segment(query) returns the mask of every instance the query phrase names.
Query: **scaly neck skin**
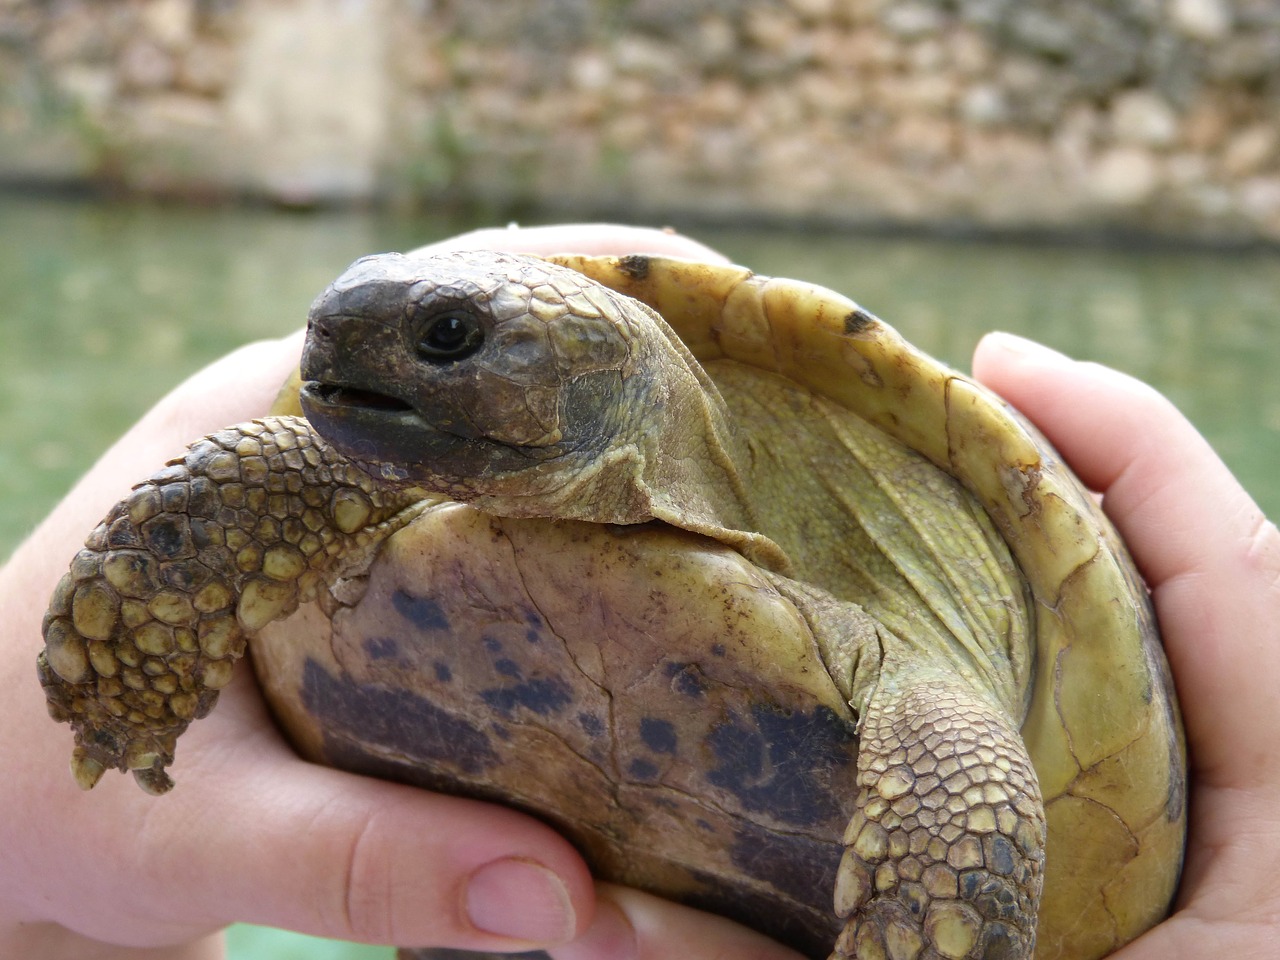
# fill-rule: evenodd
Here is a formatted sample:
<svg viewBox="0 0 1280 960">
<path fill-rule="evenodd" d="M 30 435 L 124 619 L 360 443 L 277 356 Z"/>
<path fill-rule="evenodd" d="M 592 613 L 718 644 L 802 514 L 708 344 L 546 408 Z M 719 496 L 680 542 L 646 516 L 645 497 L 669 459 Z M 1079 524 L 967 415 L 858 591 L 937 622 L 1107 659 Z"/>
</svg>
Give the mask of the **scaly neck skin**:
<svg viewBox="0 0 1280 960">
<path fill-rule="evenodd" d="M 650 382 L 646 397 L 632 405 L 634 420 L 630 432 L 644 459 L 638 480 L 650 493 L 654 516 L 681 527 L 704 524 L 731 530 L 757 530 L 755 512 L 738 466 L 744 454 L 733 436 L 729 415 L 717 388 L 675 335 L 664 329 L 669 337 L 649 341 L 648 369 L 636 373 Z"/>
<path fill-rule="evenodd" d="M 633 339 L 619 395 L 614 398 L 602 425 L 612 438 L 605 449 L 580 459 L 569 457 L 560 471 L 564 483 L 545 485 L 537 495 L 518 497 L 480 496 L 473 501 L 481 509 L 508 516 L 551 516 L 602 523 L 631 524 L 657 520 L 722 541 L 769 568 L 783 573 L 791 566 L 779 546 L 757 532 L 756 514 L 737 464 L 745 454 L 734 439 L 729 416 L 718 390 L 674 332 L 655 313 L 644 320 L 657 323 L 662 334 Z"/>
</svg>

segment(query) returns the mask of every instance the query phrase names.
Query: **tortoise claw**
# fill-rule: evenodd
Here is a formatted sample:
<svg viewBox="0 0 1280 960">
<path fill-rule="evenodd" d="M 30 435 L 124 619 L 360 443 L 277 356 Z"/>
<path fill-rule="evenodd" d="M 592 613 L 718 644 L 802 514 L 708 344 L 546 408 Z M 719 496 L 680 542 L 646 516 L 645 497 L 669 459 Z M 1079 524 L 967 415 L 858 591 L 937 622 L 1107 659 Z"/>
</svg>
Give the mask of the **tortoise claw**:
<svg viewBox="0 0 1280 960">
<path fill-rule="evenodd" d="M 132 771 L 136 782 L 143 791 L 154 796 L 158 796 L 168 792 L 174 786 L 174 781 L 164 771 L 163 762 L 158 761 L 154 766 L 141 769 L 136 769 Z"/>
<path fill-rule="evenodd" d="M 90 790 L 96 785 L 106 771 L 106 767 L 101 763 L 91 758 L 83 748 L 76 748 L 73 753 L 71 764 L 72 773 L 79 787 L 83 790 Z"/>
</svg>

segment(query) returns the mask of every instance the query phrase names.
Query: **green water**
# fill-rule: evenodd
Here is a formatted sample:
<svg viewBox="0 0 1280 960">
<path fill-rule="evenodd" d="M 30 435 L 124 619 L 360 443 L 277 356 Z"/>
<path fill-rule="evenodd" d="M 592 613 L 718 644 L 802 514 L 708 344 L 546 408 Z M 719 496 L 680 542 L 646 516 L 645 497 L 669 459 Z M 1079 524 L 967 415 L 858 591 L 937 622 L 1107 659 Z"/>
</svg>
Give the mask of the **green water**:
<svg viewBox="0 0 1280 960">
<path fill-rule="evenodd" d="M 247 339 L 281 334 L 300 326 L 312 297 L 349 262 L 364 252 L 411 247 L 456 232 L 457 224 L 345 214 L 301 214 L 86 204 L 0 195 L 0 556 L 6 555 L 104 448 L 175 382 Z M 800 277 L 841 289 L 899 328 L 922 348 L 964 368 L 980 334 L 995 327 L 1022 333 L 1076 356 L 1108 362 L 1158 386 L 1188 413 L 1273 518 L 1280 509 L 1280 253 L 1151 252 L 810 235 L 769 231 L 724 233 L 702 229 L 695 234 L 760 272 Z M 233 958 L 383 958 L 390 951 L 334 947 L 240 927 L 231 936 Z"/>
</svg>

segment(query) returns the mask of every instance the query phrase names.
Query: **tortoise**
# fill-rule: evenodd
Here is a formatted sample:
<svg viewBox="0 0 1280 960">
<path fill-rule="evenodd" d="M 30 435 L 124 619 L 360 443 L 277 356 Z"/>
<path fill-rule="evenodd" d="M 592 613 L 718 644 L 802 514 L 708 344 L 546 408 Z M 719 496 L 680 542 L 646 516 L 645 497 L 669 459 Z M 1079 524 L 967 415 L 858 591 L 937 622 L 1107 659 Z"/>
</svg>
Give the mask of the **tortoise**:
<svg viewBox="0 0 1280 960">
<path fill-rule="evenodd" d="M 135 489 L 93 530 L 51 599 L 38 666 L 52 716 L 74 727 L 73 774 L 88 789 L 110 768 L 132 771 L 145 791 L 165 793 L 177 735 L 210 710 L 249 640 L 262 689 L 299 752 L 320 763 L 510 804 L 548 820 L 575 842 L 597 875 L 730 916 L 818 958 L 1094 958 L 1120 947 L 1166 914 L 1179 874 L 1185 830 L 1186 762 L 1180 720 L 1150 604 L 1130 558 L 1100 508 L 1034 427 L 978 384 L 923 354 L 855 302 L 826 289 L 733 267 L 646 256 L 598 257 L 455 252 L 375 255 L 358 260 L 313 303 L 301 365 L 270 416 L 210 435 Z"/>
</svg>

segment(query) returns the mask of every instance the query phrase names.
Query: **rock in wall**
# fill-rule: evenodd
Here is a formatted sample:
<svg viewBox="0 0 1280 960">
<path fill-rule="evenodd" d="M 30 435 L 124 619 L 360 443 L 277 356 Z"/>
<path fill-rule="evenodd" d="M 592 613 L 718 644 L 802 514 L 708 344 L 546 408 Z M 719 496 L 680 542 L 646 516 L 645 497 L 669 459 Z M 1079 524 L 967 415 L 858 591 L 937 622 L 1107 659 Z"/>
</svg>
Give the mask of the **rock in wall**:
<svg viewBox="0 0 1280 960">
<path fill-rule="evenodd" d="M 1023 230 L 1133 230 L 1208 238 L 1280 239 L 1280 3 L 1271 0 L 273 0 L 0 0 L 0 176 L 104 179 L 149 192 L 254 194 L 295 202 L 358 199 L 483 202 L 498 210 L 530 205 L 563 214 L 801 220 Z"/>
</svg>

